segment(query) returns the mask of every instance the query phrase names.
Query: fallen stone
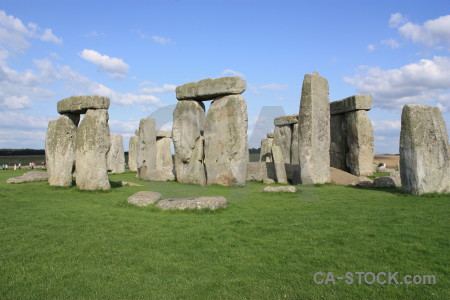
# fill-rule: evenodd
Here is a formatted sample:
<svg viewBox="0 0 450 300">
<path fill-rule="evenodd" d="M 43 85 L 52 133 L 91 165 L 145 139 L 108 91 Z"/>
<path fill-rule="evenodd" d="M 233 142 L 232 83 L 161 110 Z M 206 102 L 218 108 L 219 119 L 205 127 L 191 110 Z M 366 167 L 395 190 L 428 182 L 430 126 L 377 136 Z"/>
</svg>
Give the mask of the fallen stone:
<svg viewBox="0 0 450 300">
<path fill-rule="evenodd" d="M 342 100 L 336 101 L 330 103 L 330 114 L 332 115 L 355 111 L 360 110 L 370 110 L 372 105 L 372 95 L 356 95 L 349 97 Z"/>
<path fill-rule="evenodd" d="M 110 134 L 111 144 L 107 157 L 107 167 L 110 172 L 114 174 L 123 173 L 125 170 L 125 156 L 124 152 L 123 139 L 122 135 L 118 134 Z"/>
<path fill-rule="evenodd" d="M 396 184 L 396 180 L 393 178 L 389 176 L 382 176 L 384 177 L 379 177 L 374 179 L 373 182 L 373 187 L 380 188 L 398 187 Z"/>
<path fill-rule="evenodd" d="M 37 171 L 30 171 L 18 177 L 10 178 L 7 181 L 7 183 L 22 183 L 38 181 L 44 181 L 48 180 L 48 174 L 47 172 Z"/>
<path fill-rule="evenodd" d="M 425 105 L 404 105 L 402 113 L 401 122 L 400 145 L 400 172 L 402 185 L 405 192 L 415 194 L 434 193 L 450 193 L 450 152 L 449 141 L 445 122 L 438 107 L 434 107 Z"/>
<path fill-rule="evenodd" d="M 298 122 L 298 114 L 293 114 L 295 115 L 291 115 L 281 116 L 274 119 L 274 125 L 277 126 L 290 125 L 297 124 Z"/>
<path fill-rule="evenodd" d="M 118 184 L 121 186 L 144 186 L 136 183 L 123 181 L 119 181 Z"/>
<path fill-rule="evenodd" d="M 137 170 L 137 151 L 138 143 L 139 141 L 137 136 L 131 136 L 129 142 L 128 162 L 129 169 L 132 171 L 136 172 Z"/>
<path fill-rule="evenodd" d="M 162 198 L 162 194 L 158 193 L 159 192 L 145 191 L 141 191 L 136 193 L 128 198 L 128 202 L 135 205 L 143 207 L 143 206 L 147 206 L 156 202 Z"/>
<path fill-rule="evenodd" d="M 359 176 L 356 183 L 356 186 L 363 187 L 372 187 L 373 185 L 373 180 L 372 180 L 369 178 L 363 176 Z"/>
<path fill-rule="evenodd" d="M 297 188 L 293 186 L 267 186 L 261 191 L 264 192 L 282 192 L 295 193 L 297 192 Z"/>
<path fill-rule="evenodd" d="M 109 98 L 101 96 L 93 95 L 89 95 L 85 96 L 73 96 L 60 100 L 57 104 L 57 110 L 59 114 L 69 113 L 84 114 L 90 109 L 103 109 L 107 110 L 109 108 L 110 102 Z"/>
<path fill-rule="evenodd" d="M 197 82 L 191 82 L 183 85 L 176 88 L 176 96 L 178 100 L 200 100 L 200 101 L 217 99 L 218 98 L 229 95 L 236 95 L 241 94 L 245 91 L 246 87 L 246 81 L 238 77 L 221 77 L 223 78 L 212 79 L 208 78 Z"/>
<path fill-rule="evenodd" d="M 358 177 L 352 174 L 336 168 L 330 167 L 330 175 L 331 183 L 337 185 L 355 185 L 358 181 Z"/>
<path fill-rule="evenodd" d="M 263 181 L 264 184 L 274 184 L 275 182 L 275 180 L 268 178 L 264 178 Z"/>
<path fill-rule="evenodd" d="M 208 209 L 213 210 L 217 209 L 221 207 L 227 207 L 227 198 L 220 196 L 203 196 L 205 197 L 181 198 L 171 198 L 162 200 L 158 202 L 156 206 L 163 210 L 176 209 L 180 210 L 189 209 Z"/>
</svg>

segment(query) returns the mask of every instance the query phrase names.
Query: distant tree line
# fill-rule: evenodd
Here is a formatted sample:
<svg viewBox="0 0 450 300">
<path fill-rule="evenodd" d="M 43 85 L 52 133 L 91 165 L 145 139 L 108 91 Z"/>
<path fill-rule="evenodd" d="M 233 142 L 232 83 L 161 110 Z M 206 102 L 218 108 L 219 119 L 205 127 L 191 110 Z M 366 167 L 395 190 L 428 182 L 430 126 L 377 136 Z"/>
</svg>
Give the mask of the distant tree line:
<svg viewBox="0 0 450 300">
<path fill-rule="evenodd" d="M 19 156 L 24 155 L 22 156 L 31 155 L 45 155 L 45 150 L 43 149 L 30 149 L 26 148 L 28 149 L 0 149 L 0 156 Z"/>
</svg>

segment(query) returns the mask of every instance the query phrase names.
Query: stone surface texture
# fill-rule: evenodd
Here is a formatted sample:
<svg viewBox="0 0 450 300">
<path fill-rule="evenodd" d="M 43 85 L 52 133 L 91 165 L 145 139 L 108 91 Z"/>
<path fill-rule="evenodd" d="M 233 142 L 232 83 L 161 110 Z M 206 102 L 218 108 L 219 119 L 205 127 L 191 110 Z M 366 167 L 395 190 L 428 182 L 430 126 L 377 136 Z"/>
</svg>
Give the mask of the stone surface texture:
<svg viewBox="0 0 450 300">
<path fill-rule="evenodd" d="M 128 202 L 135 205 L 140 206 L 147 206 L 154 203 L 158 201 L 162 198 L 162 194 L 158 193 L 159 192 L 145 191 L 141 191 L 134 194 L 128 198 Z"/>
<path fill-rule="evenodd" d="M 279 147 L 281 151 L 283 159 L 283 162 L 289 164 L 291 161 L 291 157 L 292 135 L 292 126 L 288 124 L 289 125 L 285 125 L 275 126 L 273 145 L 275 145 Z M 277 162 L 279 161 L 274 161 Z"/>
<path fill-rule="evenodd" d="M 144 118 L 140 120 L 139 127 L 139 138 L 137 155 L 137 159 L 138 177 L 141 178 L 151 180 L 159 180 L 159 173 L 156 168 L 156 139 L 155 120 L 152 118 Z"/>
<path fill-rule="evenodd" d="M 48 180 L 49 177 L 48 172 L 36 171 L 30 171 L 18 177 L 10 178 L 7 181 L 7 183 L 22 183 L 38 181 L 44 181 Z"/>
<path fill-rule="evenodd" d="M 208 78 L 197 82 L 190 82 L 176 88 L 176 96 L 178 100 L 200 100 L 200 101 L 217 99 L 224 96 L 241 94 L 245 91 L 246 87 L 246 82 L 242 78 L 234 76 L 235 77 L 223 77 L 215 79 Z"/>
<path fill-rule="evenodd" d="M 268 186 L 264 188 L 263 188 L 262 192 L 282 192 L 295 193 L 297 192 L 297 188 L 293 186 Z"/>
<path fill-rule="evenodd" d="M 353 95 L 353 96 L 346 98 L 342 100 L 334 101 L 330 103 L 330 115 L 340 114 L 360 110 L 370 110 L 372 105 L 372 95 Z"/>
<path fill-rule="evenodd" d="M 172 132 L 170 131 L 165 131 L 159 130 L 157 131 L 156 132 L 156 137 L 159 138 L 171 138 L 172 136 Z"/>
<path fill-rule="evenodd" d="M 402 112 L 401 123 L 400 146 L 400 172 L 402 185 L 405 192 L 414 194 L 435 193 L 450 193 L 450 154 L 449 141 L 445 122 L 439 108 L 425 105 L 405 105 Z"/>
<path fill-rule="evenodd" d="M 281 148 L 277 145 L 273 145 L 272 150 L 273 155 L 276 174 L 277 182 L 279 183 L 286 184 L 288 183 L 287 179 L 287 175 L 283 156 Z"/>
<path fill-rule="evenodd" d="M 297 124 L 298 122 L 298 114 L 293 114 L 295 115 L 291 115 L 281 116 L 274 119 L 274 124 L 275 126 L 290 125 Z"/>
<path fill-rule="evenodd" d="M 240 95 L 231 95 L 216 99 L 212 102 L 208 112 L 204 131 L 205 143 L 205 157 L 204 161 L 207 175 L 207 184 L 216 184 L 228 186 L 233 185 L 241 186 L 245 184 L 247 169 L 247 164 L 249 159 L 247 133 L 248 123 L 247 107 L 245 99 Z"/>
<path fill-rule="evenodd" d="M 49 122 L 46 138 L 46 163 L 49 176 L 49 184 L 52 186 L 72 186 L 73 171 L 75 156 L 75 148 L 76 144 L 77 128 L 80 118 L 78 114 L 71 114 L 69 113 L 58 116 L 60 117 L 56 120 Z"/>
<path fill-rule="evenodd" d="M 162 200 L 158 202 L 156 206 L 163 210 L 174 209 L 182 210 L 187 209 L 208 209 L 213 210 L 217 209 L 221 207 L 227 207 L 227 198 L 220 196 L 205 196 L 203 197 L 181 198 L 171 198 Z"/>
<path fill-rule="evenodd" d="M 99 109 L 91 110 L 89 109 L 81 122 L 77 132 L 76 145 L 76 183 L 79 189 L 84 190 L 105 190 L 110 189 L 110 185 L 107 174 L 107 154 L 110 148 L 110 134 L 108 122 L 109 117 L 107 109 Z"/>
<path fill-rule="evenodd" d="M 107 156 L 107 167 L 110 172 L 114 174 L 123 173 L 125 170 L 125 157 L 124 150 L 123 139 L 122 135 L 118 134 L 110 134 L 111 146 Z"/>
<path fill-rule="evenodd" d="M 272 149 L 273 142 L 273 138 L 265 138 L 261 140 L 260 160 L 262 162 L 273 162 Z"/>
<path fill-rule="evenodd" d="M 103 109 L 107 110 L 109 108 L 110 102 L 109 98 L 101 96 L 93 95 L 86 96 L 73 96 L 60 100 L 57 104 L 57 109 L 59 114 L 70 113 L 85 114 L 88 109 Z"/>
<path fill-rule="evenodd" d="M 206 120 L 205 113 L 205 108 L 202 102 L 196 101 L 179 101 L 173 113 L 173 124 L 172 135 L 175 152 L 174 158 L 175 162 L 176 178 L 178 182 L 185 183 L 192 183 L 202 185 L 206 185 L 206 179 L 205 170 L 203 162 L 204 156 L 204 143 L 203 132 Z"/>
<path fill-rule="evenodd" d="M 163 137 L 161 138 L 157 138 L 156 143 L 156 168 L 159 173 L 159 180 L 164 181 L 173 181 L 175 178 L 174 171 L 174 167 L 171 150 L 171 137 Z"/>
<path fill-rule="evenodd" d="M 129 143 L 128 162 L 129 169 L 134 172 L 137 172 L 137 153 L 138 141 L 139 143 L 138 137 L 134 135 L 130 137 Z"/>
<path fill-rule="evenodd" d="M 330 136 L 331 140 L 330 145 L 330 166 L 347 172 L 350 171 L 347 165 L 347 154 L 349 150 L 347 140 L 347 130 L 345 114 L 337 114 L 331 116 L 330 121 Z"/>
<path fill-rule="evenodd" d="M 301 178 L 302 184 L 317 184 L 330 182 L 330 173 L 329 169 L 330 163 L 330 156 L 329 152 L 330 146 L 330 115 L 329 94 L 328 81 L 315 72 L 312 74 L 306 74 L 303 82 L 299 118 L 299 155 Z"/>
<path fill-rule="evenodd" d="M 276 179 L 276 174 L 275 170 L 274 165 L 273 163 L 261 162 L 249 162 L 247 166 L 247 175 L 246 180 L 249 181 L 262 181 L 265 179 L 272 179 L 272 180 Z"/>
</svg>

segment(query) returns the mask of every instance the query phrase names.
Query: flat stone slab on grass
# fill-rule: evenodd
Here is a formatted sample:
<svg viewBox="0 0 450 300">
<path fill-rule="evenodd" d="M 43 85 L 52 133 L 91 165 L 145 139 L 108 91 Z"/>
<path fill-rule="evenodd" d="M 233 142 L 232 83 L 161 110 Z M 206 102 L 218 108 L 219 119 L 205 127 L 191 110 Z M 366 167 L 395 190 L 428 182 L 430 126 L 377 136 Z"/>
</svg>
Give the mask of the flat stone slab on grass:
<svg viewBox="0 0 450 300">
<path fill-rule="evenodd" d="M 264 192 L 286 192 L 293 193 L 297 192 L 297 188 L 294 186 L 267 186 L 261 191 Z"/>
<path fill-rule="evenodd" d="M 121 181 L 118 182 L 120 186 L 143 186 L 143 185 L 131 182 Z"/>
<path fill-rule="evenodd" d="M 88 109 L 108 109 L 110 105 L 110 99 L 106 97 L 94 95 L 88 95 L 86 96 L 72 96 L 58 101 L 57 106 L 57 110 L 59 114 L 68 113 L 72 113 L 85 114 Z"/>
<path fill-rule="evenodd" d="M 373 183 L 373 187 L 380 188 L 399 187 L 400 187 L 399 182 L 399 180 L 393 177 L 387 176 L 382 176 L 384 177 L 379 177 L 374 179 Z"/>
<path fill-rule="evenodd" d="M 21 183 L 39 181 L 44 181 L 48 180 L 48 174 L 47 172 L 35 171 L 30 171 L 18 177 L 10 178 L 7 181 L 7 183 Z"/>
<path fill-rule="evenodd" d="M 172 198 L 164 199 L 158 202 L 156 206 L 163 210 L 176 209 L 182 210 L 187 209 L 209 209 L 214 210 L 218 208 L 227 206 L 227 198 L 220 196 L 202 196 L 204 197 L 181 198 Z"/>
<path fill-rule="evenodd" d="M 208 100 L 212 100 L 223 96 L 230 95 L 242 94 L 245 90 L 247 85 L 245 80 L 244 80 L 239 77 L 236 76 L 232 77 L 223 77 L 214 79 L 208 78 L 197 82 L 193 82 L 187 83 L 176 88 L 176 96 L 178 100 L 198 100 L 203 101 Z"/>
<path fill-rule="evenodd" d="M 141 191 L 136 193 L 128 198 L 128 202 L 135 205 L 140 206 L 147 206 L 156 202 L 162 198 L 162 194 L 158 193 L 159 192 L 145 191 Z"/>
</svg>

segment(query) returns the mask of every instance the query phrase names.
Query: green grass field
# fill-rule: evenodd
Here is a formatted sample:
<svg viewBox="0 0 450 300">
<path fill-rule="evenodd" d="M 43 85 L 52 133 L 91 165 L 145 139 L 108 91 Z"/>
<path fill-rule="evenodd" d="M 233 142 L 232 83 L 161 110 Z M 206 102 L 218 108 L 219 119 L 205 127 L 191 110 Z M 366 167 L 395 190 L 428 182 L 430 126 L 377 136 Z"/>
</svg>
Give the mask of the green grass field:
<svg viewBox="0 0 450 300">
<path fill-rule="evenodd" d="M 70 188 L 51 187 L 45 182 L 6 185 L 6 179 L 20 174 L 25 171 L 0 171 L 0 299 L 322 299 L 448 299 L 450 292 L 450 234 L 450 195 L 415 196 L 402 194 L 398 189 L 377 190 L 327 185 L 317 186 L 300 186 L 297 194 L 261 194 L 263 184 L 250 182 L 242 189 L 216 186 L 202 187 L 171 182 L 152 182 L 137 180 L 132 172 L 110 176 L 113 187 L 109 192 L 88 192 Z M 229 201 L 229 207 L 216 211 L 161 211 L 154 207 L 139 208 L 128 204 L 126 198 L 140 190 L 158 191 L 165 197 L 179 197 L 209 195 L 224 195 Z M 354 284 L 336 280 L 336 284 L 315 284 L 312 276 L 317 272 L 333 272 L 335 276 L 344 276 L 346 272 L 399 272 L 399 282 L 404 275 L 436 275 L 436 285 L 358 284 L 358 277 L 354 274 Z M 142 187 L 118 186 L 119 180 L 141 183 Z"/>
</svg>

